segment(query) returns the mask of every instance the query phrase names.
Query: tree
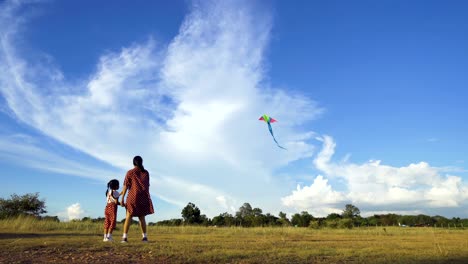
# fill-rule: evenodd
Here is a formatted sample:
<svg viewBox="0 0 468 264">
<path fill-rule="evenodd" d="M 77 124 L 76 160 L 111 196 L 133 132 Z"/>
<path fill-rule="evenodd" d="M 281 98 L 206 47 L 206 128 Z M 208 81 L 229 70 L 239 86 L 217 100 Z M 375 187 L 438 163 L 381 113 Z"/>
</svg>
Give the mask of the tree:
<svg viewBox="0 0 468 264">
<path fill-rule="evenodd" d="M 220 226 L 231 226 L 235 225 L 235 218 L 230 214 L 226 212 L 214 217 L 213 216 L 212 223 L 213 225 Z"/>
<path fill-rule="evenodd" d="M 42 219 L 40 220 L 55 222 L 60 222 L 59 218 L 57 217 L 59 216 L 45 216 L 40 218 Z"/>
<path fill-rule="evenodd" d="M 295 226 L 304 227 L 308 227 L 311 221 L 315 218 L 306 211 L 304 211 L 299 214 L 297 213 L 293 215 L 291 219 L 291 223 Z"/>
<path fill-rule="evenodd" d="M 303 211 L 301 214 L 302 222 L 303 222 L 302 226 L 305 227 L 309 226 L 309 225 L 312 220 L 314 220 L 314 217 L 306 211 Z"/>
<path fill-rule="evenodd" d="M 251 226 L 254 214 L 254 212 L 250 204 L 249 203 L 245 203 L 238 209 L 240 210 L 236 212 L 236 218 L 240 225 L 243 226 Z M 255 212 L 258 213 L 258 212 L 259 211 Z"/>
<path fill-rule="evenodd" d="M 280 225 L 285 226 L 290 226 L 291 224 L 291 223 L 288 218 L 287 219 L 286 213 L 280 211 L 279 214 L 279 219 L 277 221 Z"/>
<path fill-rule="evenodd" d="M 0 218 L 13 217 L 23 214 L 37 216 L 41 214 L 47 213 L 45 203 L 45 201 L 39 199 L 39 193 L 29 193 L 22 195 L 12 194 L 10 199 L 6 199 L 0 198 Z"/>
<path fill-rule="evenodd" d="M 333 213 L 329 214 L 326 218 L 326 220 L 334 220 L 341 219 L 341 215 L 336 213 Z"/>
<path fill-rule="evenodd" d="M 360 215 L 360 210 L 355 206 L 351 204 L 347 204 L 344 209 L 342 214 L 343 218 L 354 218 Z"/>
<path fill-rule="evenodd" d="M 255 216 L 261 216 L 262 214 L 262 209 L 258 208 L 254 208 L 252 211 L 252 214 Z"/>
<path fill-rule="evenodd" d="M 220 215 L 213 217 L 212 222 L 213 225 L 218 226 L 225 226 L 226 224 L 225 218 L 224 214 L 220 214 Z"/>
<path fill-rule="evenodd" d="M 235 226 L 236 224 L 236 222 L 235 217 L 230 214 L 229 215 L 226 211 L 223 215 L 225 224 L 227 226 Z"/>
<path fill-rule="evenodd" d="M 288 220 L 287 217 L 286 213 L 285 213 L 281 211 L 279 213 L 279 218 L 282 219 Z"/>
<path fill-rule="evenodd" d="M 212 220 L 209 218 L 204 214 L 200 215 L 199 221 L 198 223 L 204 226 L 208 226 L 212 224 Z"/>
<path fill-rule="evenodd" d="M 267 213 L 267 214 L 263 216 L 263 221 L 264 219 L 263 225 L 269 226 L 273 226 L 282 225 L 278 220 L 279 220 L 279 218 L 275 216 L 270 214 L 271 213 Z"/>
<path fill-rule="evenodd" d="M 451 221 L 445 217 L 439 215 L 435 215 L 437 216 L 432 217 L 433 222 L 438 226 L 447 226 L 447 224 Z"/>
<path fill-rule="evenodd" d="M 236 212 L 236 216 L 241 218 L 245 218 L 245 217 L 253 215 L 253 210 L 250 204 L 249 203 L 245 203 L 240 207 L 238 212 Z"/>
<path fill-rule="evenodd" d="M 366 218 L 366 222 L 365 224 L 369 226 L 375 226 L 381 224 L 380 222 L 380 218 L 379 215 L 374 215 Z"/>
<path fill-rule="evenodd" d="M 136 219 L 135 221 L 132 217 L 131 221 L 131 225 L 138 225 L 139 223 Z M 124 219 L 121 219 L 120 223 L 123 223 L 121 224 L 125 223 L 126 219 L 127 218 L 122 218 Z M 77 221 L 76 218 L 75 220 L 71 220 L 73 221 Z"/>
<path fill-rule="evenodd" d="M 181 225 L 183 220 L 181 219 L 169 219 L 171 220 L 167 220 L 159 221 L 153 225 L 160 226 L 179 226 Z"/>
<path fill-rule="evenodd" d="M 381 224 L 385 226 L 398 225 L 398 220 L 400 217 L 400 215 L 394 214 L 387 214 L 383 215 L 380 215 L 380 220 Z"/>
<path fill-rule="evenodd" d="M 341 219 L 337 222 L 338 224 L 337 228 L 346 228 L 350 229 L 353 228 L 353 220 L 349 218 L 344 218 L 346 219 Z"/>
<path fill-rule="evenodd" d="M 200 213 L 200 209 L 194 204 L 190 202 L 189 202 L 187 206 L 183 208 L 182 212 L 181 213 L 184 220 L 184 223 L 189 224 L 199 223 L 201 222 Z"/>
<path fill-rule="evenodd" d="M 415 224 L 419 226 L 425 226 L 429 225 L 430 226 L 434 224 L 434 221 L 430 216 L 426 215 L 420 214 L 416 216 L 416 222 Z"/>
</svg>

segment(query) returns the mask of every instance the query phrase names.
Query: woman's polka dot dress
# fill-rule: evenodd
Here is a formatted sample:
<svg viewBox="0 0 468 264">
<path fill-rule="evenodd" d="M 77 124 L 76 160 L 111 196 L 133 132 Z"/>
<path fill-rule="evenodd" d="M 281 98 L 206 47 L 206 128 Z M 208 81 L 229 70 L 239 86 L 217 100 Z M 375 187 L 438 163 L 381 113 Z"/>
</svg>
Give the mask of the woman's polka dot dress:
<svg viewBox="0 0 468 264">
<path fill-rule="evenodd" d="M 137 167 L 128 171 L 125 178 L 124 183 L 128 190 L 128 196 L 126 202 L 126 208 L 128 213 L 132 216 L 144 216 L 155 213 L 154 212 L 153 206 L 149 191 L 149 175 L 148 171 L 142 171 Z"/>
</svg>

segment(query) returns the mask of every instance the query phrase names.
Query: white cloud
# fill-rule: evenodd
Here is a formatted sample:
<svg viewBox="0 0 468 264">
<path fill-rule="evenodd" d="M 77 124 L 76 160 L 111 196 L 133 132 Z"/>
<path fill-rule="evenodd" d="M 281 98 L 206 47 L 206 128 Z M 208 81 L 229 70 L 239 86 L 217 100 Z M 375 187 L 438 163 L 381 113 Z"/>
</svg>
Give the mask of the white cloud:
<svg viewBox="0 0 468 264">
<path fill-rule="evenodd" d="M 233 198 L 226 198 L 225 196 L 219 195 L 221 196 L 216 197 L 216 200 L 220 205 L 223 208 L 228 212 L 234 214 L 237 210 L 236 206 L 239 204 L 234 200 L 231 199 Z"/>
<path fill-rule="evenodd" d="M 291 196 L 283 198 L 283 203 L 288 206 L 309 208 L 314 206 L 319 208 L 327 206 L 334 199 L 327 199 L 327 197 L 341 198 L 345 196 L 347 201 L 352 203 L 363 209 L 367 208 L 374 211 L 390 211 L 389 208 L 393 208 L 397 211 L 407 211 L 426 210 L 432 208 L 445 208 L 466 205 L 468 197 L 468 185 L 458 176 L 440 174 L 448 168 L 441 168 L 433 167 L 425 162 L 414 163 L 404 167 L 395 167 L 381 164 L 380 160 L 374 160 L 361 164 L 350 163 L 347 159 L 337 163 L 332 161 L 336 145 L 332 137 L 328 136 L 316 138 L 323 143 L 323 147 L 314 160 L 314 165 L 329 177 L 344 180 L 348 190 L 341 196 L 331 196 L 336 192 L 319 176 L 311 186 L 293 192 Z M 316 185 L 321 185 L 320 190 L 326 190 L 326 194 L 322 194 L 324 199 L 312 204 L 311 199 L 320 196 L 318 192 L 319 188 L 315 189 Z"/>
<path fill-rule="evenodd" d="M 66 221 L 70 221 L 76 219 L 82 219 L 84 215 L 85 212 L 84 211 L 81 207 L 80 203 L 75 203 L 66 208 L 67 209 L 63 212 L 58 213 L 58 216 L 62 219 Z"/>
<path fill-rule="evenodd" d="M 328 180 L 320 175 L 315 178 L 313 183 L 309 186 L 305 186 L 301 188 L 300 184 L 297 186 L 297 190 L 293 190 L 291 195 L 286 197 L 282 198 L 282 201 L 285 206 L 295 207 L 299 210 L 306 210 L 313 211 L 317 207 L 323 207 L 327 205 L 335 205 L 344 201 L 345 197 L 342 193 L 332 190 L 332 187 L 328 184 Z"/>
<path fill-rule="evenodd" d="M 117 171 L 116 169 L 104 169 L 89 165 L 85 165 L 77 161 L 67 159 L 60 155 L 45 149 L 44 148 L 44 142 L 40 142 L 36 139 L 30 136 L 23 134 L 15 134 L 13 135 L 0 135 L 0 156 L 3 160 L 46 171 L 95 179 L 108 179 L 115 175 Z"/>
<path fill-rule="evenodd" d="M 22 57 L 16 45 L 26 21 L 15 2 L 3 3 L 0 24 L 0 91 L 11 110 L 20 121 L 63 143 L 123 170 L 131 168 L 132 157 L 137 154 L 143 157 L 155 183 L 152 190 L 155 195 L 178 206 L 197 200 L 212 212 L 225 211 L 225 206 L 217 197 L 225 197 L 227 208 L 235 208 L 237 202 L 258 200 L 261 208 L 275 208 L 281 186 L 272 175 L 274 170 L 294 160 L 312 156 L 314 147 L 306 141 L 315 135 L 311 132 L 298 130 L 298 125 L 318 117 L 323 111 L 314 101 L 298 94 L 292 95 L 264 84 L 263 53 L 269 39 L 271 20 L 268 14 L 260 14 L 249 7 L 249 3 L 236 1 L 219 3 L 213 1 L 196 4 L 181 26 L 178 36 L 166 47 L 157 45 L 154 39 L 102 55 L 94 72 L 87 80 L 80 82 L 65 79 L 63 73 L 52 64 L 43 62 L 39 65 Z M 289 151 L 277 149 L 265 125 L 256 119 L 265 112 L 280 121 L 273 126 L 278 141 Z M 68 164 L 56 170 L 69 169 Z"/>
<path fill-rule="evenodd" d="M 444 181 L 434 183 L 432 187 L 425 193 L 425 198 L 431 201 L 431 205 L 435 207 L 457 207 L 468 199 L 468 186 L 463 183 L 460 177 L 456 176 L 447 175 Z"/>
</svg>

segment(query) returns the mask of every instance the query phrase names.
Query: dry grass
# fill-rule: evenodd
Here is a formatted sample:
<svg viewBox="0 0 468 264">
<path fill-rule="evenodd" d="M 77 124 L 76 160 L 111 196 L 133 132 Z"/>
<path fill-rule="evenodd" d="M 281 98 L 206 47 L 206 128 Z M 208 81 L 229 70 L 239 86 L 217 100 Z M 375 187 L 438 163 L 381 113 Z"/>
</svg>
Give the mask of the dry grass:
<svg viewBox="0 0 468 264">
<path fill-rule="evenodd" d="M 302 228 L 234 228 L 190 227 L 148 227 L 149 244 L 140 243 L 141 235 L 136 225 L 131 227 L 128 244 L 102 242 L 102 224 L 92 223 L 51 223 L 23 219 L 23 220 L 0 221 L 0 263 L 62 263 L 66 262 L 87 263 L 221 263 L 468 263 L 468 230 L 457 229 L 411 228 L 385 227 L 359 228 L 348 230 L 338 230 L 326 229 L 318 230 Z M 117 239 L 122 233 L 118 229 L 114 234 Z"/>
</svg>

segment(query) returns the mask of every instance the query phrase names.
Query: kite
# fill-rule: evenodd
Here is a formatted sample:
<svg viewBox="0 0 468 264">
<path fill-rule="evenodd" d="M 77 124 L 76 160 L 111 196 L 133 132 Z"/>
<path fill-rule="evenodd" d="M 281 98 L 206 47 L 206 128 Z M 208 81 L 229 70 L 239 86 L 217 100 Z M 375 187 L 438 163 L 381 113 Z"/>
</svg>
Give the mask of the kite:
<svg viewBox="0 0 468 264">
<path fill-rule="evenodd" d="M 274 136 L 273 131 L 271 125 L 271 123 L 277 122 L 276 120 L 272 118 L 267 115 L 264 115 L 260 117 L 259 120 L 266 122 L 268 126 L 270 133 L 272 136 L 275 142 L 279 148 L 286 150 L 287 149 L 283 147 L 279 145 L 279 144 Z"/>
</svg>

